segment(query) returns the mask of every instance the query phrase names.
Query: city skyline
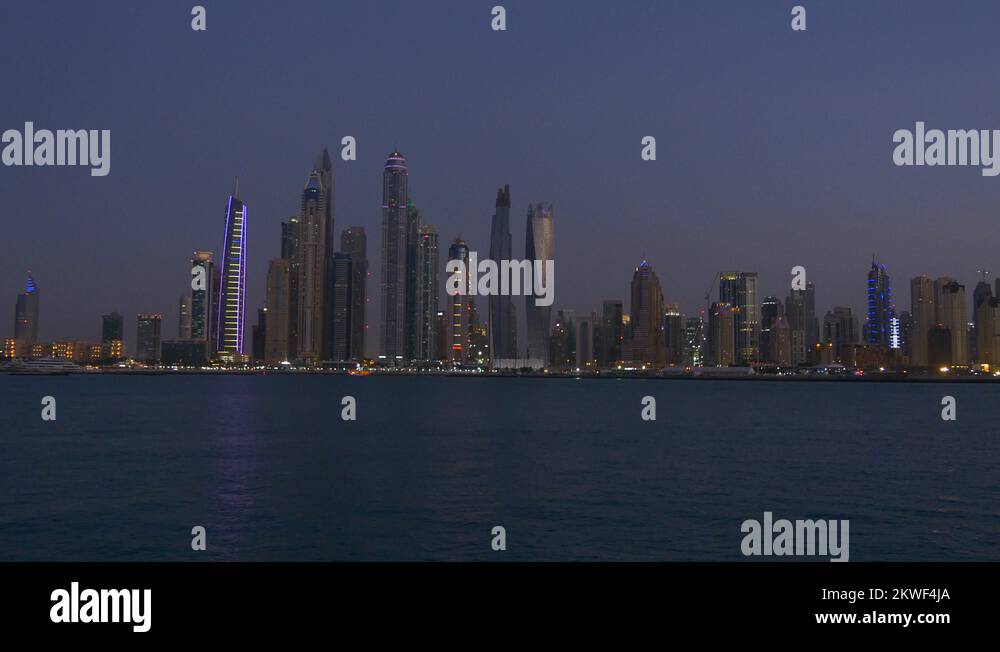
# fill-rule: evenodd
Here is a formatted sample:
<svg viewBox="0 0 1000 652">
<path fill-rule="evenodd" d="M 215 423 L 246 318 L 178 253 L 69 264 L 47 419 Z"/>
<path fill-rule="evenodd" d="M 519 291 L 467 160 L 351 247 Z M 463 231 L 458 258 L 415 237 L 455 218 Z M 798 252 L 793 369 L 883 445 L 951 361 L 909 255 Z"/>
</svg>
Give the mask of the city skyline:
<svg viewBox="0 0 1000 652">
<path fill-rule="evenodd" d="M 471 7 L 449 15 L 439 7 L 334 8 L 315 4 L 301 17 L 264 4 L 256 8 L 288 50 L 259 52 L 234 36 L 260 19 L 229 5 L 213 9 L 214 24 L 231 26 L 198 41 L 176 32 L 170 10 L 159 6 L 136 18 L 150 41 L 141 51 L 124 37 L 133 31 L 113 9 L 63 7 L 50 32 L 38 35 L 38 46 L 59 51 L 80 40 L 73 30 L 80 25 L 117 47 L 118 58 L 87 50 L 55 72 L 38 60 L 8 71 L 12 84 L 0 123 L 106 126 L 114 133 L 115 166 L 107 177 L 95 178 L 72 169 L 5 168 L 0 176 L 10 248 L 0 268 L 0 297 L 19 293 L 25 269 L 33 269 L 45 289 L 42 337 L 99 340 L 99 327 L 88 312 L 162 312 L 170 325 L 177 300 L 176 273 L 195 248 L 219 252 L 218 198 L 238 173 L 247 203 L 254 207 L 251 239 L 262 243 L 274 224 L 297 212 L 303 162 L 328 143 L 338 178 L 340 223 L 365 227 L 373 239 L 368 260 L 375 284 L 380 270 L 378 184 L 372 169 L 394 142 L 408 155 L 421 214 L 439 229 L 443 248 L 459 233 L 478 252 L 488 251 L 492 197 L 499 184 L 514 188 L 512 249 L 524 251 L 520 218 L 529 202 L 552 201 L 560 214 L 559 259 L 586 283 L 560 283 L 557 304 L 581 311 L 596 309 L 605 297 L 624 297 L 621 278 L 605 272 L 615 263 L 627 271 L 644 255 L 657 270 L 667 299 L 689 316 L 701 305 L 704 291 L 721 269 L 757 270 L 761 291 L 781 295 L 790 267 L 804 264 L 825 306 L 848 306 L 863 315 L 855 279 L 841 271 L 862 266 L 873 250 L 889 263 L 898 284 L 921 274 L 959 278 L 971 291 L 979 269 L 997 267 L 988 231 L 1000 197 L 994 180 L 961 169 L 895 168 L 891 164 L 892 131 L 920 119 L 955 127 L 989 124 L 998 91 L 962 81 L 980 70 L 985 31 L 1000 10 L 988 3 L 968 3 L 961 16 L 935 5 L 809 8 L 813 25 L 805 36 L 787 31 L 784 6 L 762 11 L 734 4 L 721 15 L 699 6 L 622 7 L 612 15 L 584 11 L 568 24 L 560 7 L 511 5 L 512 30 L 495 35 Z M 73 91 L 90 102 L 37 104 L 38 79 L 72 79 L 78 73 L 93 81 Z M 276 252 L 250 244 L 248 314 L 264 304 L 267 267 Z M 410 63 L 391 89 L 380 82 L 399 62 L 377 44 L 394 39 L 410 44 Z M 167 73 L 157 86 L 117 82 L 139 79 L 143 56 L 150 56 Z M 322 68 L 330 81 L 351 80 L 350 94 L 305 79 L 303 59 Z M 605 59 L 580 44 L 607 29 L 617 56 Z M 941 25 L 946 37 L 926 48 L 907 36 L 925 24 Z M 351 24 L 355 28 L 316 51 L 323 23 Z M 639 141 L 647 133 L 659 138 L 659 160 L 641 161 Z M 377 342 L 380 296 L 372 284 L 368 340 Z M 151 132 L 128 112 L 140 104 L 166 129 Z M 341 161 L 338 145 L 346 134 L 358 139 L 357 161 Z M 433 49 L 434 43 L 468 51 L 476 66 Z M 245 87 L 257 88 L 270 102 L 234 103 Z M 919 84 L 904 72 L 912 65 L 934 60 Z M 558 67 L 546 57 L 572 51 L 579 65 Z M 667 65 L 673 50 L 693 53 L 682 67 Z M 20 33 L 0 47 L 14 62 Z M 898 81 L 890 98 L 881 83 L 888 75 Z M 25 9 L 12 7 L 12 21 L 31 18 Z M 106 273 L 143 265 L 142 275 Z M 307 91 L 313 102 L 285 102 Z M 856 48 L 842 48 L 844 34 L 856 40 Z M 962 61 L 961 73 L 940 61 Z M 856 74 L 876 63 L 880 74 Z"/>
</svg>

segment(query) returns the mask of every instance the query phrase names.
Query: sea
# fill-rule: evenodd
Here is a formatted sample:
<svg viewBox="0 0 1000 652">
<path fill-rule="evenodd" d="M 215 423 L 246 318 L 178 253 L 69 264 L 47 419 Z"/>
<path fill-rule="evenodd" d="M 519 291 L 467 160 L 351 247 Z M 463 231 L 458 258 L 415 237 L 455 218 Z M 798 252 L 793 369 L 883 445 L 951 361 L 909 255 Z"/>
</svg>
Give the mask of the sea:
<svg viewBox="0 0 1000 652">
<path fill-rule="evenodd" d="M 778 561 L 742 555 L 743 521 L 763 518 L 849 520 L 850 561 L 1000 561 L 1000 386 L 989 384 L 486 377 L 290 374 L 264 375 L 131 375 L 106 373 L 63 376 L 0 376 L 0 561 Z M 42 420 L 44 397 L 54 398 L 56 420 Z M 942 419 L 944 397 L 954 398 L 955 420 Z M 345 397 L 352 397 L 355 420 L 343 420 Z M 192 547 L 202 527 L 204 550 Z"/>
</svg>

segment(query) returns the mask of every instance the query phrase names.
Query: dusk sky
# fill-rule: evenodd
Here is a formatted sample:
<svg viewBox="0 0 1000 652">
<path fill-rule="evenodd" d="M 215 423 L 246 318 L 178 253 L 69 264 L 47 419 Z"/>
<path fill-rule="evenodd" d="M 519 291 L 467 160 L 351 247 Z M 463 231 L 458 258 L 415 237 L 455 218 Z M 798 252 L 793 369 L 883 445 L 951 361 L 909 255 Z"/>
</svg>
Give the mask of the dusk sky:
<svg viewBox="0 0 1000 652">
<path fill-rule="evenodd" d="M 0 129 L 111 129 L 111 174 L 92 178 L 87 167 L 0 167 L 3 254 L 0 260 L 0 336 L 13 336 L 14 303 L 30 268 L 41 290 L 40 338 L 100 340 L 101 313 L 122 312 L 130 351 L 134 345 L 136 312 L 162 312 L 164 338 L 176 336 L 178 299 L 188 285 L 191 251 L 222 249 L 225 203 L 236 175 L 248 209 L 249 269 L 248 322 L 263 304 L 266 263 L 280 252 L 280 222 L 299 211 L 300 192 L 318 151 L 329 146 L 336 173 L 336 239 L 345 225 L 363 225 L 368 232 L 370 353 L 377 341 L 382 165 L 394 145 L 408 157 L 411 197 L 441 235 L 442 278 L 448 243 L 459 234 L 485 258 L 497 186 L 511 184 L 514 257 L 523 257 L 528 202 L 550 201 L 555 206 L 555 309 L 599 310 L 603 299 L 627 299 L 632 270 L 643 256 L 655 267 L 667 300 L 696 315 L 720 270 L 759 271 L 761 295 L 787 296 L 791 267 L 802 264 L 816 287 L 818 317 L 837 304 L 861 310 L 872 253 L 889 268 L 899 311 L 909 310 L 909 279 L 918 274 L 954 276 L 971 292 L 982 266 L 1000 273 L 996 223 L 1000 205 L 1000 177 L 983 177 L 978 167 L 895 167 L 891 134 L 920 120 L 940 129 L 1000 129 L 998 2 L 786 1 L 536 0 L 206 2 L 208 31 L 191 31 L 191 2 L 39 1 L 0 6 Z M 508 9 L 508 31 L 490 31 L 490 8 L 499 3 Z M 790 10 L 797 3 L 807 7 L 807 32 L 792 32 Z M 340 141 L 347 134 L 358 139 L 358 160 L 340 161 Z M 640 140 L 648 134 L 657 138 L 657 161 L 642 161 Z"/>
</svg>

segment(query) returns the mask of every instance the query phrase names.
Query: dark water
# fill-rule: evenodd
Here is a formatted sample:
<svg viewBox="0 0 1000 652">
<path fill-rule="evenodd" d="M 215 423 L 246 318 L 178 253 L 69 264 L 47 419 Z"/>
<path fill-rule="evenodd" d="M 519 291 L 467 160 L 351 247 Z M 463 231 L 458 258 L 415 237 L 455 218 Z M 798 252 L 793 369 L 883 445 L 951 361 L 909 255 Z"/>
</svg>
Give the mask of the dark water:
<svg viewBox="0 0 1000 652">
<path fill-rule="evenodd" d="M 998 385 L 896 384 L 320 376 L 106 376 L 0 377 L 0 560 L 740 560 L 741 522 L 772 510 L 777 518 L 850 518 L 850 560 L 1000 560 L 1000 406 Z M 358 422 L 341 421 L 340 398 L 348 393 L 358 400 Z M 208 529 L 208 551 L 192 552 L 190 529 L 198 524 Z M 490 547 L 492 526 L 506 527 L 508 550 L 497 554 Z M 940 419 L 942 395 L 957 398 L 957 422 Z M 656 396 L 658 421 L 641 421 L 641 398 Z M 57 421 L 41 421 L 41 397 L 57 398 Z"/>
</svg>

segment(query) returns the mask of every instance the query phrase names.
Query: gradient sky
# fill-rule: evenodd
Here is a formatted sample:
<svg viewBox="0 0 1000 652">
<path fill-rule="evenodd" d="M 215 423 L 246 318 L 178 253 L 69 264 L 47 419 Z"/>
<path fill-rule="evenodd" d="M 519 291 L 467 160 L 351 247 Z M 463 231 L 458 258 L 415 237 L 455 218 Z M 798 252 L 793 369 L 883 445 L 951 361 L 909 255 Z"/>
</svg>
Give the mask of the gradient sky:
<svg viewBox="0 0 1000 652">
<path fill-rule="evenodd" d="M 249 321 L 263 302 L 267 260 L 279 254 L 280 222 L 296 212 L 308 169 L 324 144 L 335 154 L 337 236 L 346 225 L 363 225 L 369 234 L 371 334 L 377 333 L 381 171 L 387 153 L 397 145 L 409 160 L 411 192 L 425 221 L 439 226 L 443 248 L 459 233 L 485 258 L 496 187 L 511 183 L 514 252 L 523 258 L 527 203 L 547 200 L 555 205 L 556 307 L 598 311 L 603 298 L 627 299 L 632 268 L 645 256 L 659 275 L 666 298 L 694 315 L 724 268 L 761 272 L 761 294 L 787 295 L 790 268 L 803 264 L 816 285 L 818 314 L 836 305 L 863 306 L 866 276 L 873 251 L 888 266 L 900 310 L 909 309 L 908 279 L 920 273 L 955 276 L 972 292 L 979 267 L 1000 271 L 995 224 L 1000 197 L 1000 178 L 981 177 L 978 168 L 896 168 L 892 163 L 892 132 L 921 120 L 942 129 L 1000 129 L 998 2 L 785 1 L 535 0 L 206 2 L 208 31 L 190 30 L 192 2 L 40 1 L 0 5 L 0 131 L 33 121 L 37 129 L 112 129 L 112 171 L 106 178 L 91 177 L 85 167 L 1 167 L 0 336 L 12 336 L 14 303 L 30 267 L 42 291 L 40 337 L 98 340 L 101 314 L 115 310 L 126 316 L 126 338 L 132 349 L 137 311 L 163 312 L 165 338 L 177 334 L 177 300 L 189 282 L 188 260 L 192 250 L 222 248 L 225 202 L 237 174 L 249 209 Z M 501 2 L 508 9 L 508 31 L 490 31 L 490 7 Z M 789 9 L 799 3 L 808 9 L 808 32 L 792 32 Z M 341 162 L 338 145 L 345 134 L 358 138 L 358 160 Z M 641 138 L 657 137 L 658 161 L 640 160 Z"/>
</svg>

